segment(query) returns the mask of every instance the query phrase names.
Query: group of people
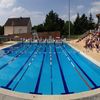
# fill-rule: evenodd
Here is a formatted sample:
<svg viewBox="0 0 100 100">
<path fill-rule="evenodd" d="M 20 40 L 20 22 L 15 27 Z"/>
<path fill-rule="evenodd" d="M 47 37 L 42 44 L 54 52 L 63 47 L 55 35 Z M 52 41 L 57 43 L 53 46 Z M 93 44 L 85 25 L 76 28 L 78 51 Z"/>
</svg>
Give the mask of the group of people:
<svg viewBox="0 0 100 100">
<path fill-rule="evenodd" d="M 93 50 L 94 47 L 98 53 L 99 51 L 100 53 L 100 32 L 95 32 L 97 33 L 92 33 L 91 35 L 86 38 L 85 43 L 85 47 L 87 51 L 92 50 Z"/>
</svg>

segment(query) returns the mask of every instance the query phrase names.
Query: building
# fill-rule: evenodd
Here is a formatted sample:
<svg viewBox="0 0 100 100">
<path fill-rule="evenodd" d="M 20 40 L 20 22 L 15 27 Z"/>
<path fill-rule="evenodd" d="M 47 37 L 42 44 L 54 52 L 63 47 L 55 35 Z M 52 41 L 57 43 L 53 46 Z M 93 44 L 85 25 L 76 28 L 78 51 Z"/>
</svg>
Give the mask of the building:
<svg viewBox="0 0 100 100">
<path fill-rule="evenodd" d="M 17 34 L 30 33 L 31 33 L 32 26 L 31 21 L 31 19 L 29 17 L 25 18 L 26 17 L 21 17 L 19 18 L 8 18 L 8 19 L 4 26 L 4 35 L 8 35 Z"/>
</svg>

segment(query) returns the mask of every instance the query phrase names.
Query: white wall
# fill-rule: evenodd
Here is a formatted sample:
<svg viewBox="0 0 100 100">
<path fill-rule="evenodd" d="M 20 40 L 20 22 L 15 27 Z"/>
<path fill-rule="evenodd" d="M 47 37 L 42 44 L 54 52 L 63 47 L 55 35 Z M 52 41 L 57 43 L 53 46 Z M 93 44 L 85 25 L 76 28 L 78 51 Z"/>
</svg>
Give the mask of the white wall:
<svg viewBox="0 0 100 100">
<path fill-rule="evenodd" d="M 25 33 L 27 33 L 27 27 L 25 26 L 17 26 L 15 27 L 14 28 L 14 34 Z"/>
<path fill-rule="evenodd" d="M 8 26 L 4 27 L 4 35 L 8 35 L 13 34 L 14 31 L 14 34 L 27 33 L 28 33 L 28 32 L 27 28 L 28 30 L 27 26 L 13 26 L 15 27 L 11 26 Z"/>
<path fill-rule="evenodd" d="M 32 28 L 31 19 L 28 24 L 27 31 L 29 33 L 31 33 Z"/>
<path fill-rule="evenodd" d="M 8 35 L 13 34 L 13 27 L 9 26 L 5 26 L 7 27 L 4 27 L 4 35 L 7 35 L 10 34 Z"/>
</svg>

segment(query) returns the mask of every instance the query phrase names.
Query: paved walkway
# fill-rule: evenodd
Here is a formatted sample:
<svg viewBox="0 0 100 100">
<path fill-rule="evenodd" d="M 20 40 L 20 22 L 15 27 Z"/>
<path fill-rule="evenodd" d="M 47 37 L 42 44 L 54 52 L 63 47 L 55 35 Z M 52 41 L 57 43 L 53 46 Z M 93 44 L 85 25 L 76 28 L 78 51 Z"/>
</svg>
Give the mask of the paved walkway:
<svg viewBox="0 0 100 100">
<path fill-rule="evenodd" d="M 88 51 L 84 48 L 85 42 L 84 40 L 80 42 L 76 43 L 77 40 L 70 40 L 72 41 L 68 41 L 71 45 L 83 52 L 85 54 L 89 56 L 99 62 L 100 62 L 100 51 L 98 54 L 95 48 L 92 50 L 88 50 Z"/>
<path fill-rule="evenodd" d="M 12 45 L 18 43 L 14 41 L 9 41 L 7 42 L 2 43 L 4 44 L 0 44 L 0 49 L 11 46 Z"/>
</svg>

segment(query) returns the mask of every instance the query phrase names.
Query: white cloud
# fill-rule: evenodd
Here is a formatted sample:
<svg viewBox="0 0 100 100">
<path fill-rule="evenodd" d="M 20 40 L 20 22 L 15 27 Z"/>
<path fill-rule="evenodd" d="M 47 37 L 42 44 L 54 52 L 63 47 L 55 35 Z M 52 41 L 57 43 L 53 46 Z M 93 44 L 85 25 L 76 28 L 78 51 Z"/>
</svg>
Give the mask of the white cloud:
<svg viewBox="0 0 100 100">
<path fill-rule="evenodd" d="M 84 6 L 82 5 L 78 5 L 77 8 L 78 9 L 80 10 L 84 8 Z"/>
<path fill-rule="evenodd" d="M 75 14 L 71 16 L 71 20 L 72 22 L 75 21 L 75 20 L 77 16 L 77 14 Z"/>
<path fill-rule="evenodd" d="M 16 0 L 0 0 L 0 7 L 1 9 L 6 8 L 7 8 L 11 7 L 15 4 Z"/>
<path fill-rule="evenodd" d="M 68 15 L 67 14 L 59 16 L 60 18 L 64 20 L 68 20 Z"/>
<path fill-rule="evenodd" d="M 16 13 L 16 14 L 20 12 L 21 13 L 25 11 L 25 9 L 23 7 L 15 7 L 12 10 L 13 13 Z M 16 12 L 17 12 L 17 13 Z"/>
<path fill-rule="evenodd" d="M 45 14 L 43 12 L 37 11 L 29 11 L 29 10 L 22 7 L 16 7 L 12 9 L 12 13 L 11 13 L 10 17 L 21 17 L 19 16 L 26 17 L 31 17 L 31 19 L 33 23 L 34 24 L 38 24 L 43 23 L 43 22 L 45 19 Z"/>
<path fill-rule="evenodd" d="M 88 11 L 88 15 L 91 11 L 92 15 L 93 13 L 94 21 L 97 22 L 96 14 L 100 13 L 100 1 L 96 1 L 91 3 L 91 7 Z"/>
<path fill-rule="evenodd" d="M 0 17 L 1 15 L 0 25 L 5 23 L 8 18 L 11 17 L 22 17 L 20 16 L 25 17 L 31 17 L 32 22 L 35 26 L 36 23 L 36 25 L 44 22 L 45 18 L 46 13 L 45 15 L 43 12 L 39 11 L 34 11 L 34 10 L 32 11 L 20 6 L 16 6 L 16 1 L 18 0 L 0 0 Z M 91 8 L 84 13 L 87 13 L 89 15 L 90 12 L 92 12 L 94 19 L 97 20 L 96 16 L 94 16 L 98 13 L 100 13 L 100 1 L 96 2 L 98 1 L 95 1 L 91 3 Z M 77 12 L 80 12 L 80 14 L 84 12 L 85 5 L 81 4 L 82 5 L 79 5 L 74 8 L 72 7 L 70 11 L 71 15 L 71 20 L 73 21 L 75 20 L 77 16 Z M 61 16 L 59 17 L 65 20 L 68 20 L 68 10 L 66 7 L 66 10 L 64 14 L 63 15 L 59 14 Z"/>
<path fill-rule="evenodd" d="M 90 10 L 87 12 L 91 12 L 95 14 L 100 13 L 100 1 L 96 1 L 91 4 L 92 6 Z"/>
<path fill-rule="evenodd" d="M 96 1 L 91 4 L 94 6 L 100 6 L 100 1 Z"/>
<path fill-rule="evenodd" d="M 35 25 L 36 24 L 44 23 L 43 22 L 45 18 L 45 14 L 43 12 L 37 11 L 31 11 L 27 9 L 20 6 L 16 7 L 18 6 L 14 6 L 16 5 L 16 0 L 0 0 L 0 17 L 1 15 L 0 25 L 4 25 L 4 24 L 9 17 L 22 17 L 20 16 L 25 17 L 31 17 L 31 19 L 33 23 L 31 23 Z"/>
<path fill-rule="evenodd" d="M 77 14 L 71 14 L 70 19 L 73 23 L 74 22 L 77 16 Z M 69 19 L 69 16 L 67 15 L 63 15 L 59 17 L 66 21 L 70 20 Z"/>
</svg>

